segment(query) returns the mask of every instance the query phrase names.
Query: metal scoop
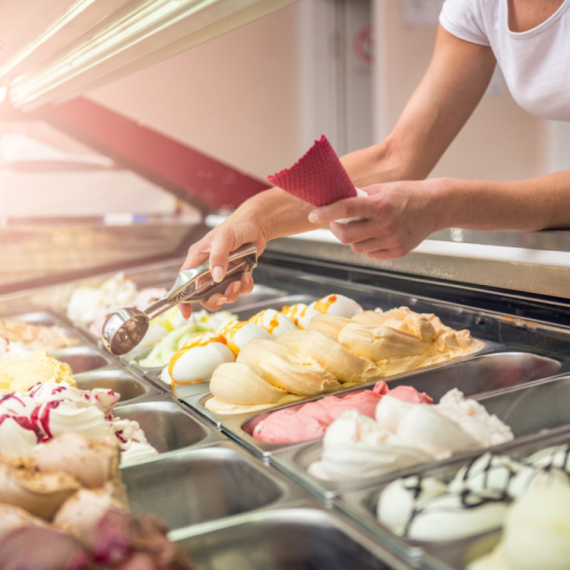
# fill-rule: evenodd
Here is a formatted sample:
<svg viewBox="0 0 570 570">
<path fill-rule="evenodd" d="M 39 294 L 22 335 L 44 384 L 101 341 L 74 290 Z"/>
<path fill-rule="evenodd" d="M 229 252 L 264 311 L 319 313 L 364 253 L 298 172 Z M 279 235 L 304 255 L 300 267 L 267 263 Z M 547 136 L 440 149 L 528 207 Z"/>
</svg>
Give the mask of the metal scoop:
<svg viewBox="0 0 570 570">
<path fill-rule="evenodd" d="M 142 340 L 148 330 L 150 321 L 173 306 L 182 303 L 188 303 L 207 299 L 216 293 L 223 293 L 231 282 L 239 281 L 246 272 L 250 274 L 257 264 L 257 247 L 247 244 L 230 254 L 228 270 L 223 280 L 219 283 L 215 283 L 209 271 L 209 263 L 206 262 L 198 267 L 180 272 L 172 289 L 162 298 L 158 300 L 142 311 L 136 308 L 123 308 L 111 314 L 106 320 L 103 326 L 102 333 L 103 344 L 112 353 L 116 355 L 123 355 L 134 349 Z"/>
</svg>

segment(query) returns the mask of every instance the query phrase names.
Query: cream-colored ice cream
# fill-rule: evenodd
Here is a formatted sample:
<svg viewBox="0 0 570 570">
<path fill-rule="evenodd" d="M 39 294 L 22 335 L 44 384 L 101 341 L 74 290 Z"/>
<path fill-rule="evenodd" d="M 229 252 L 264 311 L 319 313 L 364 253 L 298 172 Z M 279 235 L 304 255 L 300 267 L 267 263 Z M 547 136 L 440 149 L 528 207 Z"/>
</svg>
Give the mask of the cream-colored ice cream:
<svg viewBox="0 0 570 570">
<path fill-rule="evenodd" d="M 35 350 L 53 350 L 77 345 L 79 341 L 76 337 L 68 336 L 59 326 L 49 326 L 30 323 L 14 320 L 0 320 L 0 337 L 6 338 L 14 342 L 22 343 L 25 347 Z"/>
<path fill-rule="evenodd" d="M 370 360 L 356 355 L 331 337 L 318 331 L 309 330 L 286 331 L 277 341 L 293 349 L 299 354 L 312 358 L 333 374 L 340 382 L 361 383 L 381 378 L 384 373 Z"/>
<path fill-rule="evenodd" d="M 84 536 L 95 528 L 103 516 L 109 509 L 126 510 L 124 504 L 117 500 L 109 489 L 103 488 L 96 489 L 82 489 L 65 501 L 58 511 L 53 520 L 54 526 L 62 530 L 76 535 L 80 537 Z"/>
<path fill-rule="evenodd" d="M 32 356 L 25 360 L 18 360 L 8 357 L 0 359 L 0 394 L 5 394 L 13 392 L 24 392 L 38 383 L 53 382 L 66 382 L 71 385 L 75 385 L 69 365 L 59 361 L 49 355 L 44 351 L 37 351 Z"/>
<path fill-rule="evenodd" d="M 253 340 L 245 346 L 239 354 L 236 361 L 240 363 L 257 366 L 263 371 L 263 377 L 273 385 L 293 394 L 301 396 L 310 396 L 337 389 L 341 386 L 336 377 L 312 358 L 303 355 L 283 344 L 270 340 Z"/>
<path fill-rule="evenodd" d="M 391 375 L 457 358 L 475 353 L 483 348 L 483 343 L 472 338 L 467 330 L 456 331 L 443 325 L 435 315 L 415 313 L 406 307 L 400 307 L 386 312 L 368 311 L 354 316 L 351 323 L 342 328 L 338 335 L 339 342 L 357 354 L 373 360 L 385 375 Z"/>
<path fill-rule="evenodd" d="M 339 342 L 355 353 L 371 360 L 378 361 L 396 357 L 406 357 L 426 354 L 433 347 L 431 342 L 422 340 L 412 335 L 385 326 L 365 325 L 354 323 L 349 323 L 340 330 L 338 338 Z"/>
<path fill-rule="evenodd" d="M 229 402 L 239 406 L 250 406 L 279 403 L 289 392 L 282 388 L 275 386 L 263 378 L 264 372 L 257 366 L 237 362 L 232 364 L 221 364 L 215 373 L 215 379 L 212 379 L 211 386 L 215 392 L 216 397 L 225 402 Z"/>
<path fill-rule="evenodd" d="M 249 342 L 240 352 L 235 363 L 219 366 L 214 373 L 210 382 L 210 389 L 214 397 L 205 402 L 207 408 L 217 413 L 240 413 L 249 406 L 255 406 L 255 410 L 290 402 L 305 396 L 309 396 L 337 389 L 340 385 L 336 377 L 312 358 L 301 355 L 285 345 L 272 340 L 258 339 Z"/>
<path fill-rule="evenodd" d="M 81 487 L 76 478 L 66 473 L 42 473 L 38 471 L 34 461 L 30 458 L 23 459 L 19 458 L 12 459 L 6 458 L 0 458 L 0 502 L 22 508 L 34 515 L 50 521 L 59 507 L 66 500 Z"/>
<path fill-rule="evenodd" d="M 351 323 L 351 320 L 343 317 L 331 315 L 322 314 L 312 318 L 307 328 L 310 330 L 314 330 L 333 337 L 333 338 L 337 339 L 343 327 Z"/>
<path fill-rule="evenodd" d="M 40 470 L 45 473 L 57 473 L 63 471 L 73 476 L 83 485 L 91 489 L 102 487 L 116 476 L 118 470 L 120 450 L 118 443 L 114 438 L 109 438 L 103 441 L 90 441 L 83 436 L 76 433 L 64 433 L 40 447 L 35 455 L 36 462 Z"/>
<path fill-rule="evenodd" d="M 553 488 L 532 490 L 515 502 L 508 512 L 505 518 L 502 538 L 500 543 L 493 552 L 474 561 L 467 566 L 467 570 L 535 570 L 544 568 L 550 570 L 568 570 L 570 558 L 570 484 Z"/>
<path fill-rule="evenodd" d="M 445 326 L 433 315 L 415 313 L 404 307 L 385 312 L 377 311 L 362 312 L 360 306 L 341 296 L 330 295 L 316 302 L 311 310 L 321 314 L 311 314 L 306 306 L 287 307 L 284 311 L 299 323 L 301 329 L 282 313 L 270 309 L 257 314 L 249 321 L 261 326 L 278 338 L 277 344 L 265 339 L 250 339 L 240 350 L 236 362 L 260 368 L 247 370 L 242 367 L 234 373 L 231 365 L 213 373 L 210 388 L 214 397 L 206 401 L 207 408 L 217 413 L 234 413 L 260 409 L 282 404 L 284 395 L 263 387 L 264 381 L 297 397 L 309 396 L 337 389 L 340 385 L 371 381 L 386 376 L 470 354 L 482 348 L 483 343 L 472 339 L 467 331 L 455 331 Z M 438 416 L 439 423 L 446 423 L 445 417 Z M 246 393 L 250 389 L 254 390 L 252 397 Z M 308 313 L 311 317 L 301 323 Z M 488 424 L 490 429 L 498 426 Z"/>
<path fill-rule="evenodd" d="M 32 515 L 22 508 L 12 505 L 4 504 L 0 504 L 0 541 L 4 540 L 10 533 L 20 528 L 31 526 L 38 526 L 43 527 L 47 526 L 45 521 Z"/>
</svg>

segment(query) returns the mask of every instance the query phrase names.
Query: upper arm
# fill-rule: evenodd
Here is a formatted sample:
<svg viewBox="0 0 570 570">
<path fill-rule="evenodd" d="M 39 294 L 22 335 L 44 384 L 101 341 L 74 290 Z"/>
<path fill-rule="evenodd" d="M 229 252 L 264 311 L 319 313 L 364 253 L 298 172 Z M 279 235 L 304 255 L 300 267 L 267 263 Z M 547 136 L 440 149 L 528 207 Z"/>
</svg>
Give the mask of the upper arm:
<svg viewBox="0 0 570 570">
<path fill-rule="evenodd" d="M 426 73 L 404 110 L 390 138 L 409 164 L 405 174 L 410 178 L 423 178 L 428 175 L 447 148 L 461 129 L 481 99 L 490 81 L 497 61 L 490 47 L 462 40 L 448 32 L 440 25 L 438 31 L 433 57 Z"/>
</svg>

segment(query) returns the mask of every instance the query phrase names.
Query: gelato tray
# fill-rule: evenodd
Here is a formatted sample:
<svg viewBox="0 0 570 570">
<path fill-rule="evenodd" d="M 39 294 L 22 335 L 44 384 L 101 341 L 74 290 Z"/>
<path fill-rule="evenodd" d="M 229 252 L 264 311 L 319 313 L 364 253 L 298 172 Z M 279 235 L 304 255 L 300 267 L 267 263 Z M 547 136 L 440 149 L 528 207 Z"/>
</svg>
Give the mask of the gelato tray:
<svg viewBox="0 0 570 570">
<path fill-rule="evenodd" d="M 386 315 L 401 315 L 400 323 L 433 323 L 441 338 L 473 349 L 451 352 L 451 357 L 438 360 L 423 359 L 416 347 L 430 344 L 420 335 L 409 343 L 413 352 L 400 358 L 396 354 L 394 369 L 379 366 L 374 358 L 358 382 L 326 376 L 323 390 L 276 397 L 274 405 L 241 409 L 231 414 L 212 411 L 207 402 L 217 396 L 208 381 L 171 386 L 163 371 L 173 374 L 170 364 L 144 367 L 156 346 L 143 348 L 119 359 L 105 352 L 98 341 L 95 321 L 116 301 L 93 292 L 110 276 L 0 298 L 0 316 L 12 327 L 14 322 L 59 329 L 50 337 L 60 345 L 45 350 L 69 367 L 79 391 L 111 390 L 115 395 L 113 417 L 107 418 L 118 437 L 147 447 L 144 455 L 135 448 L 121 469 L 133 512 L 150 512 L 165 519 L 171 528 L 170 536 L 183 546 L 202 569 L 233 568 L 366 568 L 383 570 L 413 567 L 438 569 L 461 568 L 476 546 L 483 551 L 499 540 L 500 529 L 457 540 L 445 547 L 401 538 L 375 519 L 375 504 L 382 489 L 399 477 L 434 473 L 450 480 L 461 466 L 489 450 L 499 453 L 528 453 L 570 433 L 570 414 L 564 404 L 570 399 L 570 329 L 566 326 L 504 314 L 457 296 L 452 302 L 391 288 L 355 270 L 353 282 L 343 272 L 318 275 L 262 261 L 255 274 L 256 286 L 254 293 L 194 324 L 191 333 L 213 344 L 220 329 L 234 333 L 246 324 L 263 328 L 265 337 L 254 339 L 260 347 L 279 345 L 302 352 L 305 329 L 284 332 L 287 341 L 266 338 L 287 319 L 319 318 L 316 304 L 326 305 L 318 333 L 334 332 L 338 315 L 326 312 L 338 302 L 335 310 L 356 309 L 354 322 L 365 327 Z M 321 462 L 326 434 L 341 418 L 336 411 L 329 423 L 307 437 L 291 441 L 274 441 L 259 434 L 281 413 L 284 425 L 307 405 L 326 412 L 327 406 L 351 414 L 349 428 L 370 427 L 379 404 L 389 402 L 392 409 L 419 406 L 433 417 L 453 397 L 464 409 L 474 411 L 504 439 L 456 448 L 449 455 L 413 462 L 384 473 L 358 479 L 325 480 L 308 469 Z M 132 270 L 130 277 L 136 288 L 122 278 L 111 281 L 114 293 L 154 296 L 173 283 L 179 263 Z M 262 352 L 248 351 L 249 361 L 233 356 L 219 365 L 233 372 L 234 361 L 254 363 Z M 76 289 L 83 288 L 70 319 L 68 302 Z M 170 314 L 166 329 L 186 325 Z M 95 299 L 95 311 L 85 311 L 84 299 Z M 354 316 L 339 316 L 344 327 Z M 327 501 L 328 508 L 307 492 Z M 180 346 L 169 347 L 164 348 L 181 352 Z M 333 353 L 322 350 L 324 360 Z"/>
<path fill-rule="evenodd" d="M 99 370 L 78 374 L 74 376 L 76 382 L 78 387 L 83 390 L 91 390 L 95 388 L 102 388 L 111 390 L 120 395 L 119 407 L 126 403 L 130 404 L 142 399 L 162 393 L 143 379 L 134 375 L 128 371 L 118 367 L 113 369 Z"/>
<path fill-rule="evenodd" d="M 490 447 L 496 453 L 517 443 L 523 443 L 528 439 L 548 437 L 562 431 L 570 430 L 570 411 L 565 404 L 570 396 L 570 378 L 563 375 L 539 381 L 533 385 L 522 386 L 503 393 L 485 395 L 477 401 L 484 406 L 487 413 L 493 415 L 512 431 L 512 439 L 506 438 L 504 442 L 474 450 L 461 452 L 440 460 L 444 465 L 457 458 L 467 460 Z M 426 460 L 415 465 L 392 469 L 369 477 L 363 476 L 351 478 L 347 472 L 344 477 L 337 480 L 328 480 L 317 477 L 311 468 L 322 459 L 324 447 L 322 441 L 293 447 L 274 453 L 269 457 L 272 464 L 321 496 L 331 498 L 343 492 L 368 486 L 374 482 L 387 481 L 397 477 L 435 467 L 439 463 Z M 427 424 L 418 424 L 418 433 L 433 427 Z M 455 442 L 457 433 L 451 430 L 446 437 Z M 374 449 L 373 454 L 379 453 Z"/>
<path fill-rule="evenodd" d="M 200 529 L 176 540 L 178 545 L 192 553 L 193 559 L 200 568 L 207 570 L 295 570 L 301 569 L 322 570 L 345 570 L 351 568 L 362 570 L 403 570 L 409 567 L 360 531 L 352 524 L 333 513 L 324 509 L 313 501 L 307 501 L 304 505 L 293 508 L 279 508 L 247 515 L 239 522 L 233 522 L 205 532 Z M 177 537 L 183 533 L 172 533 Z"/>
<path fill-rule="evenodd" d="M 158 455 L 150 458 L 150 460 L 165 459 L 169 453 L 186 449 L 212 445 L 223 441 L 223 436 L 209 424 L 168 395 L 149 397 L 140 401 L 120 403 L 115 412 L 115 416 L 137 422 L 143 430 L 149 443 L 158 451 Z"/>
<path fill-rule="evenodd" d="M 172 531 L 208 522 L 239 516 L 243 514 L 295 503 L 307 495 L 302 489 L 262 463 L 246 454 L 237 446 L 229 442 L 221 443 L 197 449 L 189 449 L 170 454 L 159 460 L 142 463 L 122 469 L 123 479 L 127 487 L 129 503 L 133 512 L 151 512 L 166 520 Z"/>
<path fill-rule="evenodd" d="M 468 462 L 462 461 L 438 468 L 428 468 L 416 474 L 384 484 L 374 484 L 365 489 L 344 493 L 335 498 L 334 502 L 339 508 L 390 547 L 393 552 L 413 564 L 423 561 L 428 567 L 443 570 L 462 570 L 476 559 L 491 552 L 501 540 L 501 529 L 513 505 L 535 498 L 540 501 L 553 494 L 558 501 L 564 501 L 570 491 L 568 475 L 570 468 L 570 430 L 550 437 L 534 438 L 524 443 L 512 446 L 495 455 L 489 453 L 473 458 Z M 540 541 L 532 539 L 534 555 L 545 556 L 539 545 Z M 548 531 L 548 523 L 544 522 L 544 528 L 537 532 Z"/>
</svg>

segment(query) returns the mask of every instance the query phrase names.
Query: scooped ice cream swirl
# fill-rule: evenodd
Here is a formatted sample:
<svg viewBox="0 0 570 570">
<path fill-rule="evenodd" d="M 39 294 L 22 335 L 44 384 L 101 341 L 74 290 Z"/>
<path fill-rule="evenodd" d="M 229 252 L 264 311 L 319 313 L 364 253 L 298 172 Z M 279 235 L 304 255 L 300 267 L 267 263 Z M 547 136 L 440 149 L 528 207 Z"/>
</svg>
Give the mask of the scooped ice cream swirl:
<svg viewBox="0 0 570 570">
<path fill-rule="evenodd" d="M 291 349 L 286 359 L 276 366 L 276 354 L 281 350 L 269 341 L 253 340 L 244 346 L 234 364 L 225 364 L 214 370 L 209 387 L 214 396 L 206 401 L 206 407 L 215 413 L 226 414 L 256 411 L 291 402 L 301 397 L 325 393 L 339 388 L 341 384 L 349 385 L 373 380 L 423 366 L 434 364 L 476 352 L 482 348 L 483 343 L 472 338 L 467 331 L 457 331 L 445 326 L 434 315 L 415 313 L 404 307 L 385 312 L 379 311 L 365 311 L 353 301 L 339 295 L 330 295 L 308 306 L 298 305 L 283 308 L 290 319 L 273 310 L 265 310 L 249 320 L 263 327 L 277 338 L 277 344 Z M 317 363 L 320 367 L 303 365 L 297 370 L 288 363 L 304 358 Z M 310 376 L 299 373 L 311 368 Z"/>
</svg>

